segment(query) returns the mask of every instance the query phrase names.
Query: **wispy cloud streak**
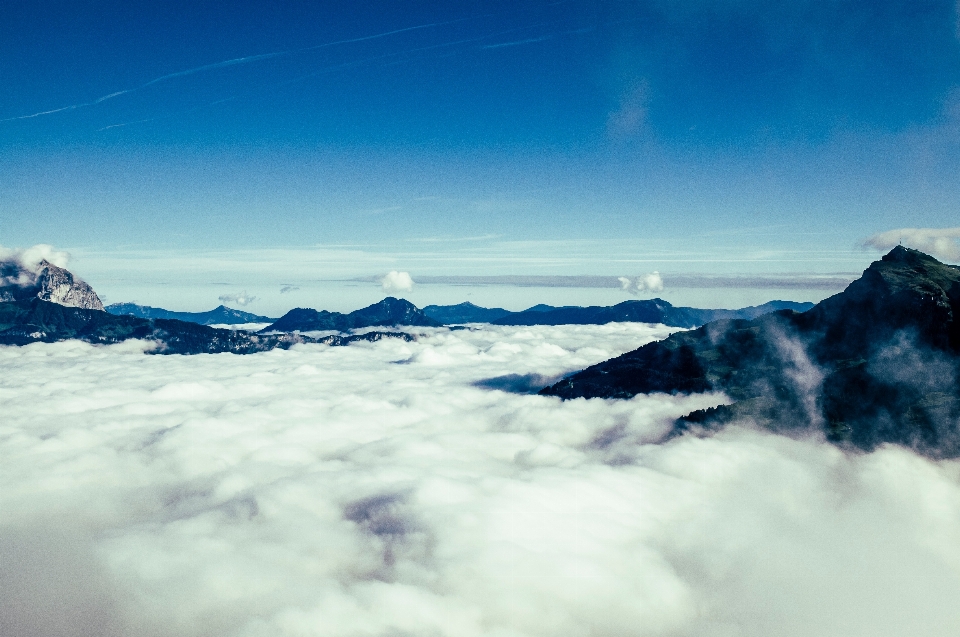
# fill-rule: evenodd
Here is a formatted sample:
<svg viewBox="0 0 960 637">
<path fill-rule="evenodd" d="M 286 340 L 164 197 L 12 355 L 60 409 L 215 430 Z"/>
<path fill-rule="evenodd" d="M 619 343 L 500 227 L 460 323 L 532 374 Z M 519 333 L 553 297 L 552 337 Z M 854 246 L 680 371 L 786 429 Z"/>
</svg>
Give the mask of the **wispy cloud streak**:
<svg viewBox="0 0 960 637">
<path fill-rule="evenodd" d="M 371 35 L 335 41 L 309 47 L 298 49 L 239 57 L 200 66 L 160 76 L 133 88 L 117 91 L 86 102 L 82 102 L 62 107 L 14 117 L 0 119 L 0 122 L 4 122 L 29 119 L 93 106 L 122 95 L 133 93 L 156 84 L 170 80 L 195 74 L 238 65 L 246 64 L 339 45 L 373 40 L 411 31 L 426 29 L 461 22 L 472 18 L 462 18 L 455 20 L 418 25 Z"/>
<path fill-rule="evenodd" d="M 177 72 L 158 77 L 133 90 L 138 90 L 161 82 L 176 78 L 212 70 L 274 58 L 292 54 L 291 50 L 271 53 L 248 56 L 227 60 Z"/>
<path fill-rule="evenodd" d="M 339 45 L 374 40 L 402 33 L 431 28 L 462 22 L 472 19 L 473 18 L 462 18 L 454 20 L 431 23 L 398 29 L 377 34 L 341 40 L 303 48 L 298 50 L 298 52 L 304 52 Z"/>
<path fill-rule="evenodd" d="M 26 115 L 8 118 L 0 120 L 2 122 L 29 119 L 51 114 L 78 109 L 99 104 L 110 99 L 138 90 L 143 87 L 141 87 L 114 92 L 91 101 L 80 103 L 58 108 Z"/>
<path fill-rule="evenodd" d="M 541 36 L 533 37 L 511 41 L 491 44 L 480 47 L 486 50 L 504 48 L 536 43 L 546 41 L 562 35 L 580 34 L 589 32 L 595 29 L 592 27 L 578 29 L 546 34 Z"/>
<path fill-rule="evenodd" d="M 482 49 L 494 49 L 517 46 L 525 44 L 536 43 L 551 39 L 555 35 L 546 35 L 538 37 L 530 38 L 515 41 L 492 44 L 483 46 Z"/>
<path fill-rule="evenodd" d="M 167 119 L 195 112 L 201 109 L 236 100 L 236 96 L 218 100 L 200 106 L 177 112 L 164 115 L 108 125 L 96 130 L 102 132 L 110 129 L 121 128 L 138 124 Z"/>
</svg>

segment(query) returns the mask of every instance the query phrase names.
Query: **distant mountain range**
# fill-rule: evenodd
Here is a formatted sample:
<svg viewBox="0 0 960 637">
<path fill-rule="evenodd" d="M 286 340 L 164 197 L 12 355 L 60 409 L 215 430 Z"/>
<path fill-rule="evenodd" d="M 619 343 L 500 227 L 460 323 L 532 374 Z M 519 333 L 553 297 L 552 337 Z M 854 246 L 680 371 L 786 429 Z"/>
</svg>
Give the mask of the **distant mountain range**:
<svg viewBox="0 0 960 637">
<path fill-rule="evenodd" d="M 596 306 L 586 307 L 537 308 L 511 314 L 493 321 L 494 324 L 503 325 L 603 324 L 613 322 L 631 322 L 658 323 L 674 327 L 693 328 L 718 319 L 753 318 L 768 313 L 785 309 L 804 311 L 813 307 L 813 303 L 801 303 L 785 301 L 772 301 L 762 305 L 735 310 L 676 307 L 660 298 L 649 300 L 632 300 L 623 302 L 611 307 Z"/>
<path fill-rule="evenodd" d="M 304 308 L 294 308 L 278 319 L 253 314 L 221 306 L 206 312 L 178 312 L 130 303 L 116 303 L 103 308 L 109 313 L 151 319 L 171 319 L 206 325 L 237 325 L 253 323 L 271 323 L 262 332 L 281 332 L 326 330 L 347 331 L 353 329 L 378 326 L 437 326 L 470 323 L 489 323 L 501 325 L 603 324 L 616 321 L 658 323 L 676 327 L 692 328 L 717 319 L 751 319 L 764 314 L 785 309 L 804 311 L 813 307 L 813 303 L 803 303 L 787 301 L 772 301 L 762 305 L 735 310 L 676 307 L 661 299 L 626 301 L 611 307 L 600 306 L 580 307 L 576 306 L 558 307 L 540 304 L 519 312 L 514 312 L 499 308 L 484 308 L 468 302 L 450 306 L 428 305 L 421 310 L 406 300 L 388 297 L 378 303 L 347 314 Z"/>
<path fill-rule="evenodd" d="M 828 439 L 840 445 L 869 450 L 883 443 L 901 444 L 933 457 L 960 457 L 960 269 L 900 245 L 871 266 L 843 292 L 826 299 L 807 312 L 780 311 L 751 320 L 720 320 L 691 331 L 678 333 L 572 375 L 539 393 L 564 398 L 628 398 L 639 393 L 724 391 L 734 403 L 695 412 L 677 422 L 673 433 L 714 430 L 734 420 L 747 420 L 777 431 L 822 431 Z"/>
<path fill-rule="evenodd" d="M 219 324 L 234 325 L 253 323 L 272 323 L 278 319 L 253 314 L 229 308 L 221 305 L 214 309 L 206 312 L 176 312 L 154 307 L 139 305 L 132 303 L 117 303 L 109 305 L 104 308 L 108 313 L 115 315 L 125 315 L 149 319 L 172 319 L 204 325 L 215 325 Z"/>
<path fill-rule="evenodd" d="M 172 319 L 150 319 L 124 315 L 114 315 L 103 311 L 65 306 L 36 298 L 0 304 L 0 345 L 24 345 L 35 342 L 53 342 L 71 339 L 77 339 L 96 344 L 113 344 L 130 339 L 146 339 L 158 342 L 158 348 L 151 353 L 166 354 L 235 353 L 246 354 L 267 351 L 277 348 L 286 349 L 297 343 L 320 343 L 330 345 L 345 345 L 358 341 L 376 341 L 386 337 L 413 340 L 413 336 L 400 332 L 372 332 L 360 335 L 334 335 L 321 338 L 312 338 L 290 333 L 267 335 L 254 334 L 241 330 L 219 329 L 194 323 Z"/>
<path fill-rule="evenodd" d="M 489 323 L 513 313 L 502 308 L 484 308 L 469 302 L 465 302 L 460 304 L 444 306 L 436 305 L 428 305 L 423 308 L 423 313 L 428 317 L 442 324 L 485 323 Z"/>
<path fill-rule="evenodd" d="M 381 301 L 362 309 L 346 314 L 303 308 L 293 309 L 269 326 L 263 329 L 261 333 L 329 330 L 344 331 L 361 328 L 379 326 L 422 326 L 439 327 L 443 324 L 429 317 L 421 310 L 407 300 L 388 297 Z"/>
<path fill-rule="evenodd" d="M 14 260 L 0 262 L 0 344 L 23 344 L 40 341 L 49 342 L 75 338 L 94 343 L 114 343 L 134 337 L 160 341 L 159 353 L 257 352 L 303 342 L 345 344 L 360 339 L 373 341 L 386 335 L 402 338 L 413 338 L 398 332 L 376 332 L 369 335 L 337 335 L 316 339 L 296 334 L 313 331 L 345 332 L 367 327 L 437 327 L 477 321 L 504 325 L 604 324 L 612 321 L 639 321 L 691 328 L 714 318 L 750 317 L 784 308 L 803 309 L 811 305 L 779 301 L 740 310 L 705 310 L 676 307 L 660 299 L 627 301 L 612 307 L 558 307 L 539 304 L 518 313 L 499 308 L 482 308 L 470 303 L 448 306 L 433 305 L 421 310 L 407 300 L 388 297 L 379 302 L 347 314 L 303 308 L 292 309 L 278 320 L 221 306 L 207 312 L 178 312 L 130 303 L 116 303 L 105 308 L 92 288 L 68 271 L 44 260 L 34 268 Z M 209 328 L 217 324 L 239 325 L 251 323 L 270 323 L 257 334 Z"/>
<path fill-rule="evenodd" d="M 483 308 L 470 303 L 448 306 L 431 305 L 424 308 L 423 313 L 428 317 L 445 324 L 480 322 L 504 325 L 606 324 L 612 322 L 630 322 L 661 323 L 669 326 L 687 328 L 697 327 L 711 321 L 723 319 L 752 319 L 767 313 L 787 309 L 801 312 L 812 308 L 815 304 L 786 301 L 772 301 L 759 306 L 753 306 L 736 310 L 677 307 L 659 298 L 650 300 L 628 300 L 614 306 L 564 307 L 555 307 L 547 305 L 537 305 L 520 312 L 513 312 L 500 308 Z"/>
<path fill-rule="evenodd" d="M 763 305 L 734 310 L 699 309 L 673 306 L 662 299 L 626 301 L 611 307 L 555 307 L 547 305 L 537 305 L 520 312 L 513 312 L 500 308 L 484 308 L 468 302 L 449 306 L 430 305 L 421 310 L 407 300 L 389 297 L 376 304 L 347 314 L 301 308 L 292 310 L 262 331 L 263 333 L 300 331 L 331 330 L 343 331 L 372 326 L 436 326 L 470 323 L 491 323 L 497 325 L 531 325 L 602 324 L 613 322 L 633 322 L 660 323 L 670 326 L 687 328 L 696 327 L 712 320 L 740 318 L 754 318 L 763 314 L 784 309 L 804 311 L 813 307 L 813 303 L 801 303 L 786 301 L 772 301 Z"/>
</svg>

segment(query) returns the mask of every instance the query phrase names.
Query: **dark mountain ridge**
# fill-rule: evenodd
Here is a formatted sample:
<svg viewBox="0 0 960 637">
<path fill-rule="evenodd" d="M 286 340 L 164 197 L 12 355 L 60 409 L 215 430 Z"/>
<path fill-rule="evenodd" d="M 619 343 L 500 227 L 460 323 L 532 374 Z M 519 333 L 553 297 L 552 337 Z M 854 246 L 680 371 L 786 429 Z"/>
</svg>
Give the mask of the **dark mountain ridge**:
<svg viewBox="0 0 960 637">
<path fill-rule="evenodd" d="M 330 345 L 344 345 L 359 341 L 376 341 L 386 337 L 413 340 L 414 336 L 400 332 L 370 332 L 362 335 L 332 336 L 317 339 L 294 334 L 261 335 L 239 330 L 221 329 L 173 319 L 147 319 L 125 315 L 113 315 L 103 311 L 69 307 L 34 298 L 20 301 L 0 303 L 0 345 L 24 345 L 36 342 L 56 342 L 71 339 L 76 339 L 95 344 L 114 344 L 130 339 L 142 339 L 158 341 L 158 348 L 148 353 L 163 354 L 186 354 L 221 353 L 250 354 L 279 348 L 283 350 L 300 343 L 318 343 Z"/>
<path fill-rule="evenodd" d="M 872 265 L 845 290 L 801 314 L 786 309 L 751 320 L 720 320 L 677 334 L 586 369 L 539 392 L 567 399 L 580 397 L 627 398 L 639 393 L 724 391 L 735 403 L 693 413 L 677 422 L 674 434 L 693 429 L 711 430 L 737 419 L 748 419 L 773 430 L 821 430 L 828 439 L 840 445 L 869 450 L 883 443 L 902 444 L 932 457 L 960 456 L 960 270 L 924 254 L 899 246 Z"/>
<path fill-rule="evenodd" d="M 471 323 L 489 323 L 503 325 L 603 324 L 618 321 L 661 323 L 677 327 L 695 327 L 719 318 L 751 318 L 782 309 L 807 310 L 814 304 L 778 300 L 755 306 L 735 310 L 676 307 L 661 299 L 627 301 L 611 307 L 601 306 L 582 307 L 576 306 L 557 307 L 539 304 L 520 312 L 513 312 L 500 308 L 484 308 L 468 302 L 449 306 L 429 305 L 420 310 L 406 300 L 388 298 L 379 303 L 348 314 L 303 308 L 292 309 L 279 320 L 221 306 L 207 312 L 179 312 L 131 303 L 117 303 L 104 307 L 105 311 L 115 315 L 126 315 L 150 319 L 171 319 L 206 325 L 235 325 L 249 323 L 271 323 L 263 332 L 329 330 L 343 331 L 374 326 L 432 326 Z M 425 322 L 424 317 L 435 322 Z"/>
<path fill-rule="evenodd" d="M 484 308 L 468 302 L 446 306 L 432 305 L 424 306 L 423 313 L 430 318 L 444 324 L 481 323 L 489 323 L 511 314 L 511 312 L 502 308 Z"/>
<path fill-rule="evenodd" d="M 567 307 L 545 309 L 533 308 L 495 320 L 493 324 L 504 325 L 605 324 L 612 322 L 631 322 L 658 323 L 674 327 L 693 328 L 714 320 L 739 318 L 750 319 L 771 312 L 786 309 L 802 311 L 813 307 L 813 303 L 802 303 L 786 301 L 772 301 L 762 305 L 735 310 L 677 307 L 662 299 L 657 298 L 649 300 L 628 300 L 612 306 Z"/>
<path fill-rule="evenodd" d="M 261 316 L 226 307 L 221 305 L 214 309 L 206 312 L 177 312 L 159 308 L 131 303 L 117 303 L 106 306 L 104 310 L 113 315 L 126 315 L 150 319 L 172 319 L 204 325 L 213 325 L 217 324 L 236 325 L 250 323 L 272 323 L 278 319 Z"/>
<path fill-rule="evenodd" d="M 540 304 L 519 312 L 513 312 L 500 308 L 483 308 L 470 303 L 448 306 L 426 306 L 423 311 L 426 315 L 445 324 L 480 322 L 501 325 L 525 325 L 604 324 L 612 322 L 630 322 L 661 323 L 669 326 L 686 328 L 697 327 L 713 320 L 726 319 L 752 319 L 764 314 L 785 309 L 804 311 L 813 307 L 812 303 L 775 300 L 759 306 L 748 307 L 736 310 L 677 307 L 664 300 L 658 298 L 649 300 L 628 300 L 613 306 L 576 306 L 556 307 Z"/>
<path fill-rule="evenodd" d="M 407 300 L 387 297 L 380 302 L 347 314 L 307 308 L 298 308 L 291 310 L 271 325 L 261 330 L 260 333 L 330 330 L 343 331 L 368 327 L 385 327 L 412 326 L 439 327 L 443 324 L 430 318 L 421 310 Z"/>
</svg>

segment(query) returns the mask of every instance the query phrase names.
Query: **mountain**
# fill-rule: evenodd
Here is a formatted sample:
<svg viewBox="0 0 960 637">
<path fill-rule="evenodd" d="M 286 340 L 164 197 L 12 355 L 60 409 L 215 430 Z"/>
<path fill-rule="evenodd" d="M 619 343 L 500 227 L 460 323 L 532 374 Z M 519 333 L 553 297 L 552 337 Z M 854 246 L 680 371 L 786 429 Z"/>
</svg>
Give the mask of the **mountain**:
<svg viewBox="0 0 960 637">
<path fill-rule="evenodd" d="M 538 304 L 526 309 L 524 312 L 544 312 L 558 309 L 562 309 L 557 307 L 544 304 Z M 570 307 L 569 305 L 564 307 Z"/>
<path fill-rule="evenodd" d="M 291 310 L 271 325 L 263 329 L 259 333 L 329 330 L 343 331 L 365 327 L 384 326 L 442 326 L 441 323 L 427 316 L 424 312 L 408 301 L 391 297 L 387 297 L 378 303 L 347 314 L 337 312 L 319 311 L 307 308 L 298 308 Z"/>
<path fill-rule="evenodd" d="M 129 339 L 145 339 L 158 341 L 159 347 L 151 353 L 166 354 L 237 353 L 246 354 L 271 350 L 277 348 L 286 349 L 297 343 L 319 343 L 331 345 L 345 345 L 358 341 L 376 341 L 386 337 L 414 340 L 412 335 L 394 332 L 372 332 L 362 335 L 336 336 L 314 339 L 295 334 L 260 335 L 238 330 L 217 329 L 195 323 L 169 319 L 148 319 L 125 315 L 114 315 L 103 311 L 63 306 L 36 298 L 0 303 L 0 345 L 24 345 L 35 342 L 55 342 L 70 339 L 77 339 L 96 344 L 113 344 Z"/>
<path fill-rule="evenodd" d="M 429 305 L 423 308 L 424 314 L 430 318 L 443 324 L 482 323 L 489 323 L 513 313 L 502 308 L 484 308 L 469 302 L 465 302 L 457 305 L 442 306 L 436 305 Z"/>
<path fill-rule="evenodd" d="M 804 312 L 814 307 L 814 303 L 806 302 L 801 302 L 774 300 L 758 306 L 750 306 L 735 310 L 682 308 L 698 314 L 698 318 L 702 321 L 701 325 L 715 320 L 730 319 L 754 319 L 763 315 L 783 310 L 791 310 L 797 312 Z"/>
<path fill-rule="evenodd" d="M 102 302 L 90 286 L 65 269 L 42 260 L 34 270 L 25 267 L 16 261 L 0 261 L 0 302 L 18 301 L 35 298 L 65 306 L 95 310 L 104 310 Z"/>
<path fill-rule="evenodd" d="M 751 320 L 740 319 L 715 321 L 692 331 L 682 332 L 586 369 L 539 392 L 567 399 L 581 397 L 628 398 L 639 393 L 724 391 L 734 403 L 695 412 L 678 421 L 673 432 L 714 430 L 733 420 L 746 419 L 776 431 L 820 430 L 830 442 L 868 451 L 885 442 L 904 445 L 931 457 L 960 457 L 960 269 L 900 245 L 871 266 L 846 289 L 802 313 L 783 310 Z"/>
<path fill-rule="evenodd" d="M 206 312 L 177 312 L 164 309 L 130 303 L 117 303 L 109 305 L 104 308 L 108 313 L 115 315 L 126 315 L 151 319 L 159 318 L 164 319 L 172 319 L 204 325 L 214 325 L 218 324 L 237 325 L 251 323 L 271 323 L 278 320 L 229 308 L 221 305 L 214 309 Z"/>
<path fill-rule="evenodd" d="M 614 306 L 567 307 L 557 308 L 546 306 L 536 306 L 522 312 L 512 313 L 491 322 L 498 325 L 550 325 L 573 324 L 603 324 L 613 322 L 632 322 L 659 323 L 674 327 L 693 328 L 717 319 L 751 319 L 766 313 L 784 309 L 805 310 L 813 307 L 813 303 L 800 303 L 785 301 L 772 301 L 763 305 L 734 310 L 676 307 L 664 300 L 658 298 L 650 300 L 635 300 L 625 301 Z"/>
<path fill-rule="evenodd" d="M 483 308 L 468 302 L 449 306 L 430 305 L 422 309 L 425 315 L 444 324 L 469 323 L 473 322 L 506 325 L 602 324 L 619 321 L 661 323 L 671 326 L 690 328 L 718 319 L 752 319 L 767 313 L 785 309 L 804 311 L 812 308 L 814 304 L 788 301 L 772 301 L 759 306 L 753 306 L 735 310 L 676 307 L 661 299 L 626 301 L 614 306 L 592 306 L 588 307 L 570 306 L 560 307 L 538 304 L 520 312 L 513 312 L 500 308 Z"/>
</svg>

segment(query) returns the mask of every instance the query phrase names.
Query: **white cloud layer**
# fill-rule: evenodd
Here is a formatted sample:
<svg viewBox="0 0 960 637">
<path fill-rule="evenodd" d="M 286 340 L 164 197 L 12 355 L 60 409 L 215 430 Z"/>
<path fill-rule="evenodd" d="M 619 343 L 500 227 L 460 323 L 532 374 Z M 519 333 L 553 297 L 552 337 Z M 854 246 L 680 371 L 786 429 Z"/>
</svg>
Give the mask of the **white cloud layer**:
<svg viewBox="0 0 960 637">
<path fill-rule="evenodd" d="M 629 401 L 568 401 L 482 389 L 476 382 L 509 374 L 559 374 L 622 353 L 669 331 L 640 324 L 506 328 L 451 332 L 439 329 L 414 344 L 388 339 L 344 347 L 306 346 L 254 355 L 144 356 L 140 342 L 102 348 L 75 342 L 0 348 L 0 622 L 0 633 L 12 635 L 263 636 L 434 636 L 466 637 L 663 636 L 955 635 L 960 619 L 960 462 L 932 462 L 895 447 L 851 457 L 818 440 L 797 440 L 735 427 L 709 439 L 688 437 L 653 445 L 674 416 L 718 402 L 718 396 L 641 396 Z"/>
<path fill-rule="evenodd" d="M 960 227 L 952 228 L 906 228 L 896 229 L 874 235 L 864 240 L 864 245 L 885 252 L 900 244 L 929 254 L 939 259 L 952 262 L 960 261 Z"/>
<path fill-rule="evenodd" d="M 380 281 L 382 288 L 385 292 L 390 292 L 409 291 L 413 289 L 414 282 L 408 272 L 391 271 L 382 277 Z"/>
<path fill-rule="evenodd" d="M 654 272 L 632 280 L 626 277 L 618 277 L 622 289 L 630 294 L 639 295 L 652 292 L 661 292 L 664 288 L 663 280 L 658 271 Z"/>
<path fill-rule="evenodd" d="M 257 300 L 258 297 L 248 294 L 246 290 L 239 293 L 226 295 L 222 295 L 218 297 L 221 303 L 228 303 L 242 306 L 246 306 Z"/>
</svg>

